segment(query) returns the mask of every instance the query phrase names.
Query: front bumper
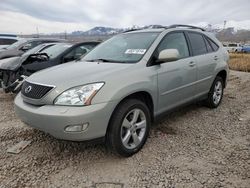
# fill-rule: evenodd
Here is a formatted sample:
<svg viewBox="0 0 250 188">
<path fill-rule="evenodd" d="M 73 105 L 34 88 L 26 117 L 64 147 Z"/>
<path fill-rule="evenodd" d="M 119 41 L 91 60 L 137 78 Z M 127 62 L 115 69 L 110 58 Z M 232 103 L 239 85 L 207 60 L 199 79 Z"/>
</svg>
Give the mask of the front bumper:
<svg viewBox="0 0 250 188">
<path fill-rule="evenodd" d="M 61 106 L 50 105 L 38 106 L 31 105 L 23 101 L 20 92 L 15 99 L 15 111 L 18 116 L 23 122 L 32 127 L 40 130 L 50 134 L 55 137 L 59 139 L 77 141 L 81 141 L 90 140 L 101 137 L 105 136 L 110 117 L 115 107 L 115 102 L 101 103 L 88 106 L 81 107 Z M 65 127 L 71 125 L 83 124 L 88 123 L 89 125 L 87 129 L 81 132 L 65 132 Z"/>
</svg>

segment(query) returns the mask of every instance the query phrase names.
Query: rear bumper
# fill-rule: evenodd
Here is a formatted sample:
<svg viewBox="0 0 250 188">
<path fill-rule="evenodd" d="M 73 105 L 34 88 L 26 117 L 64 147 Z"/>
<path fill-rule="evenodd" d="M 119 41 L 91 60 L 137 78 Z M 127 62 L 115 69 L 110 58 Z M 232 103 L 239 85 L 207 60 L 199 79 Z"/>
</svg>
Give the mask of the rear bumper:
<svg viewBox="0 0 250 188">
<path fill-rule="evenodd" d="M 55 137 L 59 139 L 77 141 L 81 141 L 90 140 L 101 137 L 105 136 L 110 117 L 115 107 L 115 103 L 113 102 L 104 103 L 96 104 L 88 106 L 80 107 L 59 106 L 51 105 L 37 106 L 31 105 L 23 101 L 19 93 L 15 99 L 15 111 L 18 116 L 23 122 L 32 127 L 48 133 Z M 86 123 L 90 124 L 87 129 L 81 132 L 65 132 L 65 127 L 71 125 L 75 125 L 84 124 Z"/>
</svg>

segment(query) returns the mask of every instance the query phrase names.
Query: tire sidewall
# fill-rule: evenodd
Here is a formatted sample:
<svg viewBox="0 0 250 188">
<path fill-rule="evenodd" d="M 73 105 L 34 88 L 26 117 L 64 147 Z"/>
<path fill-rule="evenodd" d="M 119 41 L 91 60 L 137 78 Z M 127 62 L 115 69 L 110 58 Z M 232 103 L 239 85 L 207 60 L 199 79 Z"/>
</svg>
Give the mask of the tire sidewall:
<svg viewBox="0 0 250 188">
<path fill-rule="evenodd" d="M 217 108 L 220 104 L 223 98 L 224 92 L 224 83 L 222 78 L 220 77 L 216 77 L 214 81 L 210 90 L 209 96 L 209 100 L 212 106 L 212 107 Z M 215 87 L 215 86 L 217 82 L 221 82 L 222 86 L 222 92 L 220 100 L 218 104 L 215 104 L 213 100 L 213 95 Z"/>
<path fill-rule="evenodd" d="M 122 117 L 121 114 L 117 115 L 116 111 L 113 118 L 115 118 L 114 119 L 111 125 L 111 126 L 115 126 L 113 127 L 111 129 L 113 128 L 112 135 L 109 135 L 115 137 L 112 139 L 116 142 L 115 145 L 115 149 L 118 150 L 118 153 L 123 155 L 124 156 L 130 156 L 136 153 L 142 148 L 146 141 L 148 137 L 151 124 L 151 118 L 149 110 L 145 104 L 139 100 L 131 99 L 122 104 L 117 110 L 120 113 L 122 113 Z M 141 142 L 136 148 L 130 149 L 127 148 L 123 145 L 122 140 L 120 135 L 121 131 L 122 124 L 124 119 L 130 111 L 131 111 L 136 108 L 137 108 L 143 111 L 145 115 L 146 119 L 146 129 L 145 134 Z"/>
</svg>

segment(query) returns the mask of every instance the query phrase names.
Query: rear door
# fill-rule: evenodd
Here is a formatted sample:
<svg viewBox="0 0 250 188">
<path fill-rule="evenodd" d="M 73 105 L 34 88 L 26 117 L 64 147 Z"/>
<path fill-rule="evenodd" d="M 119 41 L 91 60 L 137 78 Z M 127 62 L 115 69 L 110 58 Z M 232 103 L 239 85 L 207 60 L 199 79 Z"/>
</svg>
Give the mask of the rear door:
<svg viewBox="0 0 250 188">
<path fill-rule="evenodd" d="M 192 54 L 195 60 L 197 67 L 197 91 L 196 95 L 202 95 L 208 93 L 209 90 L 213 81 L 213 75 L 215 70 L 216 64 L 219 59 L 219 57 L 216 52 L 218 48 L 214 42 L 212 43 L 212 42 L 209 38 L 202 34 L 197 32 L 190 32 L 189 30 L 188 35 L 191 46 L 192 52 Z"/>
<path fill-rule="evenodd" d="M 160 64 L 158 71 L 158 94 L 159 92 L 158 105 L 159 111 L 160 113 L 164 111 L 172 108 L 186 102 L 190 100 L 194 97 L 195 91 L 195 83 L 197 79 L 197 71 L 195 63 L 190 55 L 187 41 L 184 32 L 177 31 L 179 32 L 172 32 L 167 34 L 163 39 L 156 50 L 156 54 L 159 54 L 160 51 L 167 49 L 177 49 L 180 55 L 180 59 L 176 61 L 168 62 Z"/>
</svg>

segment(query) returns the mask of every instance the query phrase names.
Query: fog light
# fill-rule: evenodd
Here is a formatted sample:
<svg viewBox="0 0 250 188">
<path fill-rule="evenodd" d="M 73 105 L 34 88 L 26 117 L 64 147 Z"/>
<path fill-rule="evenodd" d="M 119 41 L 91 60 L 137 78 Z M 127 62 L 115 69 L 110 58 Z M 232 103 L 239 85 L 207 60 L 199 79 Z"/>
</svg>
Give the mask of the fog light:
<svg viewBox="0 0 250 188">
<path fill-rule="evenodd" d="M 66 127 L 65 128 L 65 132 L 80 132 L 85 131 L 88 127 L 89 124 L 87 123 L 83 124 L 73 125 L 70 125 Z"/>
</svg>

